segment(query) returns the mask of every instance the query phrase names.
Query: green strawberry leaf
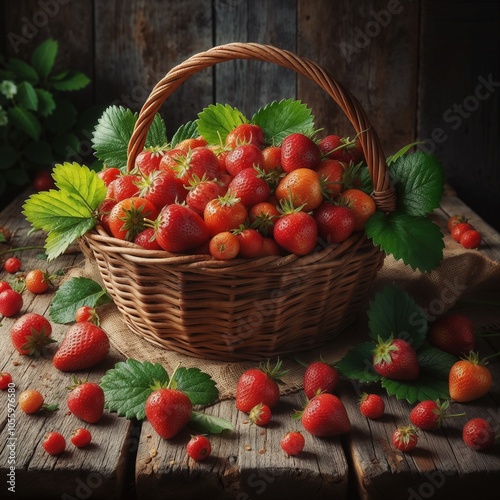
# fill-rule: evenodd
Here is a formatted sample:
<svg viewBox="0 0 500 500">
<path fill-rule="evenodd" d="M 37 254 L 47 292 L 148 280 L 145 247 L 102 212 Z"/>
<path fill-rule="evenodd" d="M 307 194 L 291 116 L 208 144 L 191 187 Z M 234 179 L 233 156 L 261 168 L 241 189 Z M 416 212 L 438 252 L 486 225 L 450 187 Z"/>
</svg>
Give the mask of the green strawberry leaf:
<svg viewBox="0 0 500 500">
<path fill-rule="evenodd" d="M 197 123 L 193 121 L 190 121 L 180 126 L 173 136 L 170 144 L 173 149 L 182 141 L 186 139 L 195 138 L 199 136 L 198 130 Z"/>
<path fill-rule="evenodd" d="M 209 144 L 219 144 L 224 142 L 228 133 L 236 127 L 244 123 L 248 123 L 247 118 L 238 110 L 228 105 L 223 105 L 218 103 L 214 105 L 212 104 L 200 112 L 196 121 L 198 132 Z"/>
<path fill-rule="evenodd" d="M 366 342 L 357 345 L 353 348 L 340 360 L 335 365 L 336 369 L 345 377 L 363 382 L 372 382 L 379 381 L 381 377 L 373 370 L 372 356 L 376 345 L 372 342 Z"/>
<path fill-rule="evenodd" d="M 15 127 L 20 129 L 30 137 L 35 140 L 39 140 L 42 129 L 40 122 L 36 116 L 30 111 L 19 106 L 15 106 L 7 109 L 8 113 L 9 120 Z"/>
<path fill-rule="evenodd" d="M 133 359 L 129 359 L 124 362 L 118 362 L 113 369 L 108 370 L 101 379 L 100 383 L 105 395 L 105 406 L 110 412 L 115 412 L 120 416 L 124 416 L 129 419 L 135 418 L 141 420 L 145 418 L 145 402 L 156 386 L 166 386 L 169 381 L 169 377 L 164 367 L 159 364 L 153 364 L 149 362 L 140 362 Z"/>
<path fill-rule="evenodd" d="M 428 322 L 422 310 L 408 294 L 395 284 L 386 286 L 381 292 L 376 294 L 374 298 L 370 303 L 368 313 L 370 337 L 376 342 L 379 337 L 386 341 L 391 335 L 395 338 L 400 338 L 407 341 L 416 349 L 423 343 L 426 338 L 428 329 Z"/>
<path fill-rule="evenodd" d="M 173 380 L 175 383 L 175 388 L 185 393 L 194 405 L 209 405 L 215 403 L 218 397 L 218 392 L 215 381 L 207 374 L 196 368 L 189 368 L 179 367 L 175 372 L 173 376 Z"/>
<path fill-rule="evenodd" d="M 56 292 L 52 300 L 49 312 L 49 316 L 52 321 L 56 323 L 65 324 L 70 323 L 75 321 L 75 314 L 79 307 L 85 306 L 96 307 L 111 302 L 111 298 L 100 284 L 88 278 L 82 277 L 74 277 L 62 284 Z"/>
<path fill-rule="evenodd" d="M 16 96 L 16 100 L 19 105 L 28 110 L 36 111 L 38 108 L 38 96 L 33 86 L 28 82 L 25 81 L 18 84 L 17 89 L 18 91 Z"/>
<path fill-rule="evenodd" d="M 450 398 L 448 390 L 448 382 L 445 380 L 440 380 L 423 373 L 416 381 L 400 381 L 392 380 L 382 377 L 381 384 L 386 390 L 388 395 L 394 396 L 399 400 L 406 400 L 411 404 L 427 400 L 436 400 L 438 399 L 445 400 Z"/>
<path fill-rule="evenodd" d="M 193 412 L 189 421 L 189 426 L 194 428 L 198 433 L 203 434 L 219 434 L 226 430 L 232 431 L 235 429 L 232 423 L 225 419 L 218 417 L 197 412 Z"/>
<path fill-rule="evenodd" d="M 146 138 L 145 147 L 153 147 L 166 145 L 167 141 L 166 125 L 162 117 L 158 114 L 156 114 L 150 127 L 147 134 Z"/>
<path fill-rule="evenodd" d="M 396 260 L 401 260 L 406 264 L 411 266 L 414 270 L 418 269 L 424 272 L 431 271 L 442 261 L 444 244 L 443 235 L 438 226 L 425 216 L 415 216 L 398 211 L 387 214 L 377 211 L 366 223 L 365 232 L 368 237 L 387 254 L 392 254 Z"/>
<path fill-rule="evenodd" d="M 438 207 L 444 190 L 444 169 L 436 157 L 422 151 L 397 157 L 394 161 L 390 168 L 390 176 L 396 190 L 398 206 L 399 210 L 407 214 L 416 216 L 425 215 L 429 213 Z"/>
<path fill-rule="evenodd" d="M 274 101 L 258 110 L 252 118 L 251 122 L 261 127 L 264 131 L 266 143 L 279 146 L 285 137 L 292 133 L 301 133 L 310 137 L 314 132 L 314 117 L 308 107 L 301 102 L 293 99 L 286 99 L 288 100 Z"/>
<path fill-rule="evenodd" d="M 51 93 L 43 89 L 36 88 L 35 90 L 37 95 L 38 101 L 38 112 L 44 117 L 50 116 L 56 108 L 56 104 L 53 97 Z"/>
<path fill-rule="evenodd" d="M 59 91 L 74 91 L 79 90 L 87 86 L 91 81 L 89 77 L 83 73 L 75 70 L 69 70 L 61 79 L 59 74 L 51 80 L 51 84 L 53 88 Z"/>
<path fill-rule="evenodd" d="M 450 370 L 453 365 L 458 359 L 454 356 L 435 347 L 425 344 L 417 351 L 418 357 L 418 363 L 422 371 L 431 376 L 437 379 L 447 381 L 448 379 Z"/>
<path fill-rule="evenodd" d="M 31 56 L 31 63 L 37 72 L 41 79 L 45 79 L 51 71 L 54 65 L 58 51 L 58 42 L 51 38 L 49 38 L 36 47 Z"/>
</svg>

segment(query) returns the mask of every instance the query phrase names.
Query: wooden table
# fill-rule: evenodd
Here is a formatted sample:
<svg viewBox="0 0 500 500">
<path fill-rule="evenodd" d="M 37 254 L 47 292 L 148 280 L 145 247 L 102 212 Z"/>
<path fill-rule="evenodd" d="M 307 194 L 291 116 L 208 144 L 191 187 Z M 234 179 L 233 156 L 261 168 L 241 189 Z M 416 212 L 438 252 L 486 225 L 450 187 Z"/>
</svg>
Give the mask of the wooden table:
<svg viewBox="0 0 500 500">
<path fill-rule="evenodd" d="M 208 408 L 206 412 L 232 420 L 236 432 L 212 437 L 213 454 L 206 462 L 196 463 L 187 458 L 185 451 L 186 433 L 168 441 L 160 439 L 147 422 L 128 421 L 108 412 L 97 425 L 90 426 L 94 441 L 89 449 L 79 450 L 70 445 L 65 453 L 58 458 L 47 455 L 40 446 L 44 433 L 57 429 L 67 436 L 82 423 L 66 411 L 65 398 L 71 375 L 54 370 L 51 361 L 51 349 L 45 358 L 31 358 L 16 354 L 7 333 L 15 318 L 6 318 L 2 321 L 0 339 L 0 370 L 13 374 L 16 394 L 27 388 L 38 388 L 46 397 L 46 401 L 60 403 L 60 411 L 27 416 L 17 409 L 7 425 L 8 392 L 0 392 L 1 410 L 0 417 L 1 439 L 0 446 L 1 498 L 10 498 L 6 478 L 11 457 L 15 463 L 15 498 L 108 499 L 158 498 L 181 499 L 203 498 L 218 499 L 302 499 L 312 494 L 316 499 L 369 498 L 421 499 L 426 498 L 497 498 L 500 490 L 500 448 L 481 453 L 466 449 L 461 439 L 462 420 L 432 433 L 422 433 L 419 450 L 403 456 L 388 443 L 396 425 L 408 422 L 409 405 L 387 398 L 387 414 L 380 422 L 369 421 L 360 415 L 357 406 L 359 388 L 347 381 L 342 381 L 338 393 L 345 402 L 354 430 L 344 438 L 320 439 L 306 435 L 307 450 L 298 458 L 287 458 L 279 447 L 279 440 L 289 426 L 291 410 L 304 406 L 305 398 L 302 392 L 284 396 L 268 428 L 247 425 L 246 417 L 235 409 L 234 401 L 225 401 Z M 462 213 L 473 218 L 485 241 L 480 251 L 500 261 L 500 236 L 451 193 L 447 193 L 437 216 L 438 222 L 444 225 L 449 214 Z M 43 245 L 44 234 L 33 233 L 21 214 L 21 206 L 28 193 L 24 193 L 0 214 L 0 224 L 11 228 L 14 246 Z M 498 431 L 500 427 L 500 390 L 497 382 L 491 393 L 475 403 L 467 404 L 467 417 L 482 416 L 489 419 Z M 78 253 L 65 255 L 51 263 L 39 260 L 40 249 L 21 253 L 23 269 L 46 268 L 52 273 L 70 268 L 82 261 L 82 255 Z M 36 312 L 47 315 L 52 293 L 35 296 L 25 291 L 23 312 Z M 113 349 L 106 364 L 78 377 L 98 381 L 104 372 L 123 357 Z M 66 326 L 53 324 L 53 337 L 60 341 L 66 330 Z M 500 349 L 499 341 L 481 346 L 483 353 Z M 499 362 L 490 364 L 496 381 L 500 380 Z M 0 279 L 11 279 L 2 269 Z"/>
</svg>

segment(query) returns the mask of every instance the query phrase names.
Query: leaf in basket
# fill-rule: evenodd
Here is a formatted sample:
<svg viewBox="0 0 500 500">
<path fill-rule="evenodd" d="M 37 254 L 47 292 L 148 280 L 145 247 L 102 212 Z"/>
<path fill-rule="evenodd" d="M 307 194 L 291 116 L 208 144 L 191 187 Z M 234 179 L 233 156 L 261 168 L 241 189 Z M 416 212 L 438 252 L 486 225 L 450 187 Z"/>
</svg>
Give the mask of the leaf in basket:
<svg viewBox="0 0 500 500">
<path fill-rule="evenodd" d="M 381 377 L 373 370 L 373 366 L 372 359 L 375 346 L 374 342 L 366 342 L 357 345 L 353 348 L 340 360 L 334 365 L 340 373 L 345 377 L 363 382 L 374 382 L 380 380 Z"/>
<path fill-rule="evenodd" d="M 390 167 L 390 176 L 396 190 L 399 210 L 407 214 L 414 215 L 426 215 L 438 207 L 444 190 L 444 170 L 441 164 L 436 157 L 422 151 L 417 152 L 398 157 Z"/>
<path fill-rule="evenodd" d="M 367 236 L 387 254 L 392 254 L 396 260 L 401 260 L 406 264 L 411 266 L 414 270 L 418 269 L 424 272 L 431 271 L 442 261 L 444 244 L 443 235 L 438 226 L 425 216 L 414 216 L 397 211 L 387 214 L 377 211 L 366 223 L 365 231 Z"/>
<path fill-rule="evenodd" d="M 382 378 L 381 384 L 390 396 L 394 396 L 399 400 L 406 400 L 411 404 L 426 400 L 435 400 L 439 399 L 444 400 L 450 399 L 448 388 L 448 382 L 444 380 L 439 380 L 423 373 L 417 380 L 412 382 L 391 380 L 386 378 Z"/>
<path fill-rule="evenodd" d="M 96 220 L 94 212 L 101 201 L 105 199 L 106 189 L 103 181 L 98 178 L 97 174 L 86 167 L 75 164 L 66 163 L 62 165 L 57 165 L 54 170 L 54 178 L 59 189 L 40 192 L 30 196 L 23 206 L 23 214 L 35 229 L 41 229 L 48 233 L 45 245 L 48 260 L 52 260 L 60 255 L 73 243 L 95 225 Z"/>
<path fill-rule="evenodd" d="M 156 114 L 150 127 L 147 134 L 146 138 L 145 147 L 150 147 L 165 146 L 167 143 L 167 138 L 166 127 L 164 121 L 160 115 Z"/>
<path fill-rule="evenodd" d="M 159 364 L 153 364 L 149 362 L 142 362 L 132 359 L 126 361 L 117 363 L 114 368 L 107 371 L 105 375 L 101 378 L 100 385 L 105 393 L 105 405 L 111 412 L 115 412 L 120 416 L 124 416 L 130 419 L 134 418 L 141 420 L 145 418 L 145 403 L 155 386 L 166 386 L 169 381 L 169 377 L 164 367 Z"/>
<path fill-rule="evenodd" d="M 182 141 L 186 139 L 195 138 L 199 136 L 198 128 L 197 127 L 197 123 L 193 121 L 190 121 L 180 126 L 173 136 L 171 140 L 170 147 L 174 148 Z"/>
<path fill-rule="evenodd" d="M 388 285 L 380 292 L 376 294 L 374 298 L 370 303 L 368 313 L 370 337 L 376 342 L 380 336 L 383 340 L 388 340 L 391 336 L 405 340 L 411 344 L 416 349 L 423 343 L 426 337 L 428 329 L 428 322 L 421 309 L 409 295 L 402 289 L 396 285 Z"/>
<path fill-rule="evenodd" d="M 56 323 L 68 324 L 75 321 L 75 314 L 79 307 L 84 306 L 96 307 L 111 302 L 111 298 L 100 284 L 88 278 L 82 277 L 74 277 L 62 284 L 56 292 L 50 306 L 49 315 L 50 319 Z"/>
<path fill-rule="evenodd" d="M 237 109 L 230 106 L 228 104 L 224 105 L 218 103 L 214 105 L 212 104 L 199 113 L 196 121 L 198 132 L 209 144 L 217 144 L 224 143 L 227 134 L 236 127 L 244 123 L 248 122 L 247 118 Z"/>
<path fill-rule="evenodd" d="M 190 368 L 178 367 L 173 376 L 173 381 L 175 384 L 175 388 L 185 393 L 194 405 L 209 405 L 215 403 L 218 397 L 218 392 L 215 381 L 207 374 L 196 368 Z"/>
<path fill-rule="evenodd" d="M 286 99 L 288 100 L 274 101 L 258 110 L 252 118 L 251 122 L 258 125 L 264 130 L 266 143 L 279 146 L 285 137 L 292 133 L 301 133 L 310 137 L 314 132 L 314 117 L 308 107 L 301 102 L 293 99 Z"/>
<path fill-rule="evenodd" d="M 229 421 L 225 419 L 218 417 L 197 412 L 193 412 L 189 421 L 188 425 L 195 428 L 198 433 L 219 434 L 226 430 L 232 431 L 234 428 L 233 424 Z"/>
<path fill-rule="evenodd" d="M 419 368 L 428 375 L 440 380 L 448 381 L 448 379 L 450 370 L 453 364 L 457 361 L 456 357 L 435 347 L 425 344 L 417 351 Z"/>
</svg>

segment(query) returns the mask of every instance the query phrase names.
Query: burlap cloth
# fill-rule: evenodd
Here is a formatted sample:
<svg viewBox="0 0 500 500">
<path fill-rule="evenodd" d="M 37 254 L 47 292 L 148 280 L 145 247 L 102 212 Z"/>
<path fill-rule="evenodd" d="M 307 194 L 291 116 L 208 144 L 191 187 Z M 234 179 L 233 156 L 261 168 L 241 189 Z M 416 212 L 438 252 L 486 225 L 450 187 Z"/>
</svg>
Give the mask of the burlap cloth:
<svg viewBox="0 0 500 500">
<path fill-rule="evenodd" d="M 483 330 L 491 330 L 500 329 L 500 309 L 497 307 L 462 304 L 470 300 L 475 301 L 489 300 L 500 302 L 500 263 L 489 259 L 477 251 L 464 251 L 455 244 L 451 244 L 452 249 L 446 248 L 443 263 L 431 273 L 416 272 L 391 257 L 387 257 L 364 307 L 360 309 L 358 319 L 330 343 L 310 351 L 298 354 L 293 358 L 283 358 L 283 367 L 289 371 L 283 379 L 282 394 L 290 393 L 301 389 L 304 368 L 297 360 L 308 363 L 321 358 L 329 363 L 339 359 L 352 347 L 361 342 L 368 340 L 367 317 L 366 313 L 370 298 L 386 284 L 395 283 L 408 292 L 423 309 L 430 321 L 455 306 L 470 316 L 476 328 Z M 237 380 L 246 368 L 257 366 L 257 362 L 241 362 L 233 363 L 201 359 L 158 348 L 134 333 L 122 322 L 119 312 L 112 303 L 98 308 L 102 328 L 107 332 L 114 347 L 126 357 L 161 364 L 170 374 L 178 364 L 185 367 L 197 367 L 210 375 L 217 383 L 221 400 L 234 397 Z M 68 273 L 68 277 L 84 276 L 102 283 L 97 269 L 91 261 L 85 260 L 80 266 L 73 269 Z"/>
</svg>

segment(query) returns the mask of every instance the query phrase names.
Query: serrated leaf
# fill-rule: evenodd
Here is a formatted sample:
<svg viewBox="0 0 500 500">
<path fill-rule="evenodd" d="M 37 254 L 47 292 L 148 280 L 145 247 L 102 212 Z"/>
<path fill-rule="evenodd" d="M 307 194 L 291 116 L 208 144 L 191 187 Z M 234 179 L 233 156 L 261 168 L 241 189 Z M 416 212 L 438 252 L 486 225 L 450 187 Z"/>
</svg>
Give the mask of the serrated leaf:
<svg viewBox="0 0 500 500">
<path fill-rule="evenodd" d="M 397 201 L 399 210 L 410 215 L 426 215 L 438 207 L 444 190 L 444 169 L 436 157 L 422 151 L 418 151 L 411 154 L 400 156 L 390 167 L 390 176 L 397 193 Z"/>
<path fill-rule="evenodd" d="M 44 79 L 48 76 L 52 69 L 58 52 L 58 43 L 53 39 L 49 38 L 40 44 L 33 52 L 31 59 L 31 63 L 37 72 L 40 78 Z"/>
<path fill-rule="evenodd" d="M 197 412 L 193 412 L 190 418 L 188 426 L 195 428 L 198 433 L 203 434 L 219 434 L 226 430 L 231 431 L 235 430 L 233 424 L 229 421 L 225 419 L 218 417 Z"/>
<path fill-rule="evenodd" d="M 170 144 L 172 148 L 173 148 L 182 141 L 186 139 L 195 138 L 199 136 L 198 128 L 197 127 L 197 123 L 193 121 L 190 121 L 180 126 L 173 136 Z"/>
<path fill-rule="evenodd" d="M 430 345 L 425 345 L 418 350 L 418 363 L 422 371 L 434 378 L 446 381 L 448 380 L 450 370 L 452 366 L 458 359 L 454 356 Z"/>
<path fill-rule="evenodd" d="M 414 270 L 418 269 L 424 272 L 431 271 L 442 261 L 444 244 L 443 236 L 438 226 L 424 216 L 414 216 L 396 211 L 387 215 L 381 212 L 377 212 L 367 221 L 365 229 L 366 235 L 387 254 L 392 254 L 396 260 L 401 260 L 406 264 L 411 266 Z"/>
<path fill-rule="evenodd" d="M 132 134 L 136 120 L 136 117 L 130 110 L 120 106 L 109 106 L 99 119 L 94 131 L 92 141 L 95 152 L 95 156 L 104 163 L 119 168 L 125 167 L 127 163 L 127 152 L 128 144 Z"/>
<path fill-rule="evenodd" d="M 23 80 L 27 81 L 32 84 L 36 84 L 39 80 L 38 73 L 32 66 L 25 62 L 16 58 L 12 58 L 7 61 L 6 66 L 7 69 L 16 75 L 16 80 Z"/>
<path fill-rule="evenodd" d="M 85 306 L 96 307 L 111 302 L 111 298 L 100 284 L 88 278 L 82 277 L 74 277 L 62 284 L 56 292 L 52 300 L 49 312 L 50 319 L 56 323 L 67 324 L 75 321 L 75 314 L 79 307 Z"/>
<path fill-rule="evenodd" d="M 360 344 L 349 350 L 347 354 L 339 361 L 335 365 L 338 371 L 345 377 L 363 382 L 374 382 L 380 380 L 380 376 L 373 370 L 373 366 L 372 359 L 375 346 L 374 342 L 366 342 Z"/>
<path fill-rule="evenodd" d="M 28 82 L 24 81 L 17 85 L 17 89 L 16 100 L 18 104 L 24 108 L 29 110 L 36 111 L 38 107 L 38 96 L 33 86 Z"/>
<path fill-rule="evenodd" d="M 158 114 L 156 114 L 152 123 L 148 131 L 145 144 L 145 147 L 151 147 L 162 146 L 166 144 L 167 140 L 166 127 L 163 118 Z"/>
<path fill-rule="evenodd" d="M 153 364 L 149 362 L 142 362 L 132 359 L 126 361 L 117 363 L 113 369 L 107 371 L 100 381 L 100 385 L 104 391 L 106 408 L 113 412 L 130 419 L 134 418 L 141 420 L 145 418 L 145 403 L 147 399 L 152 392 L 155 385 L 159 385 L 166 386 L 170 380 L 164 367 L 159 364 Z"/>
<path fill-rule="evenodd" d="M 236 127 L 244 123 L 248 123 L 247 119 L 239 110 L 228 105 L 218 104 L 212 104 L 199 113 L 196 122 L 198 133 L 210 144 L 220 144 L 221 140 L 223 143 L 228 133 Z"/>
<path fill-rule="evenodd" d="M 56 108 L 56 104 L 53 97 L 51 93 L 43 89 L 36 88 L 35 91 L 37 95 L 38 99 L 38 112 L 44 117 L 49 117 Z"/>
<path fill-rule="evenodd" d="M 400 338 L 408 342 L 416 349 L 425 341 L 428 329 L 428 323 L 426 318 L 421 309 L 411 297 L 401 288 L 394 284 L 385 287 L 381 292 L 377 293 L 370 303 L 368 311 L 370 337 L 376 341 L 379 337 L 386 341 L 391 335 L 395 338 Z"/>
<path fill-rule="evenodd" d="M 189 368 L 179 367 L 175 372 L 173 379 L 176 384 L 176 389 L 185 393 L 194 405 L 209 405 L 214 403 L 218 397 L 218 392 L 215 381 L 207 374 L 196 368 Z"/>
<path fill-rule="evenodd" d="M 51 84 L 53 88 L 59 91 L 74 91 L 82 89 L 88 85 L 91 81 L 89 77 L 83 73 L 75 70 L 70 70 L 62 79 L 52 80 Z"/>
<path fill-rule="evenodd" d="M 37 117 L 30 111 L 18 106 L 16 106 L 8 109 L 9 121 L 16 127 L 20 129 L 30 137 L 35 140 L 39 140 L 41 132 L 41 125 Z"/>
<path fill-rule="evenodd" d="M 381 384 L 390 396 L 394 396 L 399 400 L 406 400 L 411 404 L 427 400 L 436 400 L 438 399 L 445 400 L 450 398 L 448 390 L 448 382 L 444 380 L 439 380 L 423 373 L 416 381 L 399 381 L 382 378 Z"/>
<path fill-rule="evenodd" d="M 5 170 L 10 168 L 15 165 L 19 156 L 18 152 L 10 146 L 6 145 L 0 145 L 0 157 L 2 160 L 0 164 L 0 170 Z"/>
<path fill-rule="evenodd" d="M 275 101 L 258 110 L 252 118 L 251 122 L 260 126 L 264 131 L 266 143 L 279 146 L 284 138 L 291 133 L 301 133 L 308 136 L 312 135 L 314 131 L 314 117 L 308 107 L 300 101 L 292 99 Z"/>
</svg>

